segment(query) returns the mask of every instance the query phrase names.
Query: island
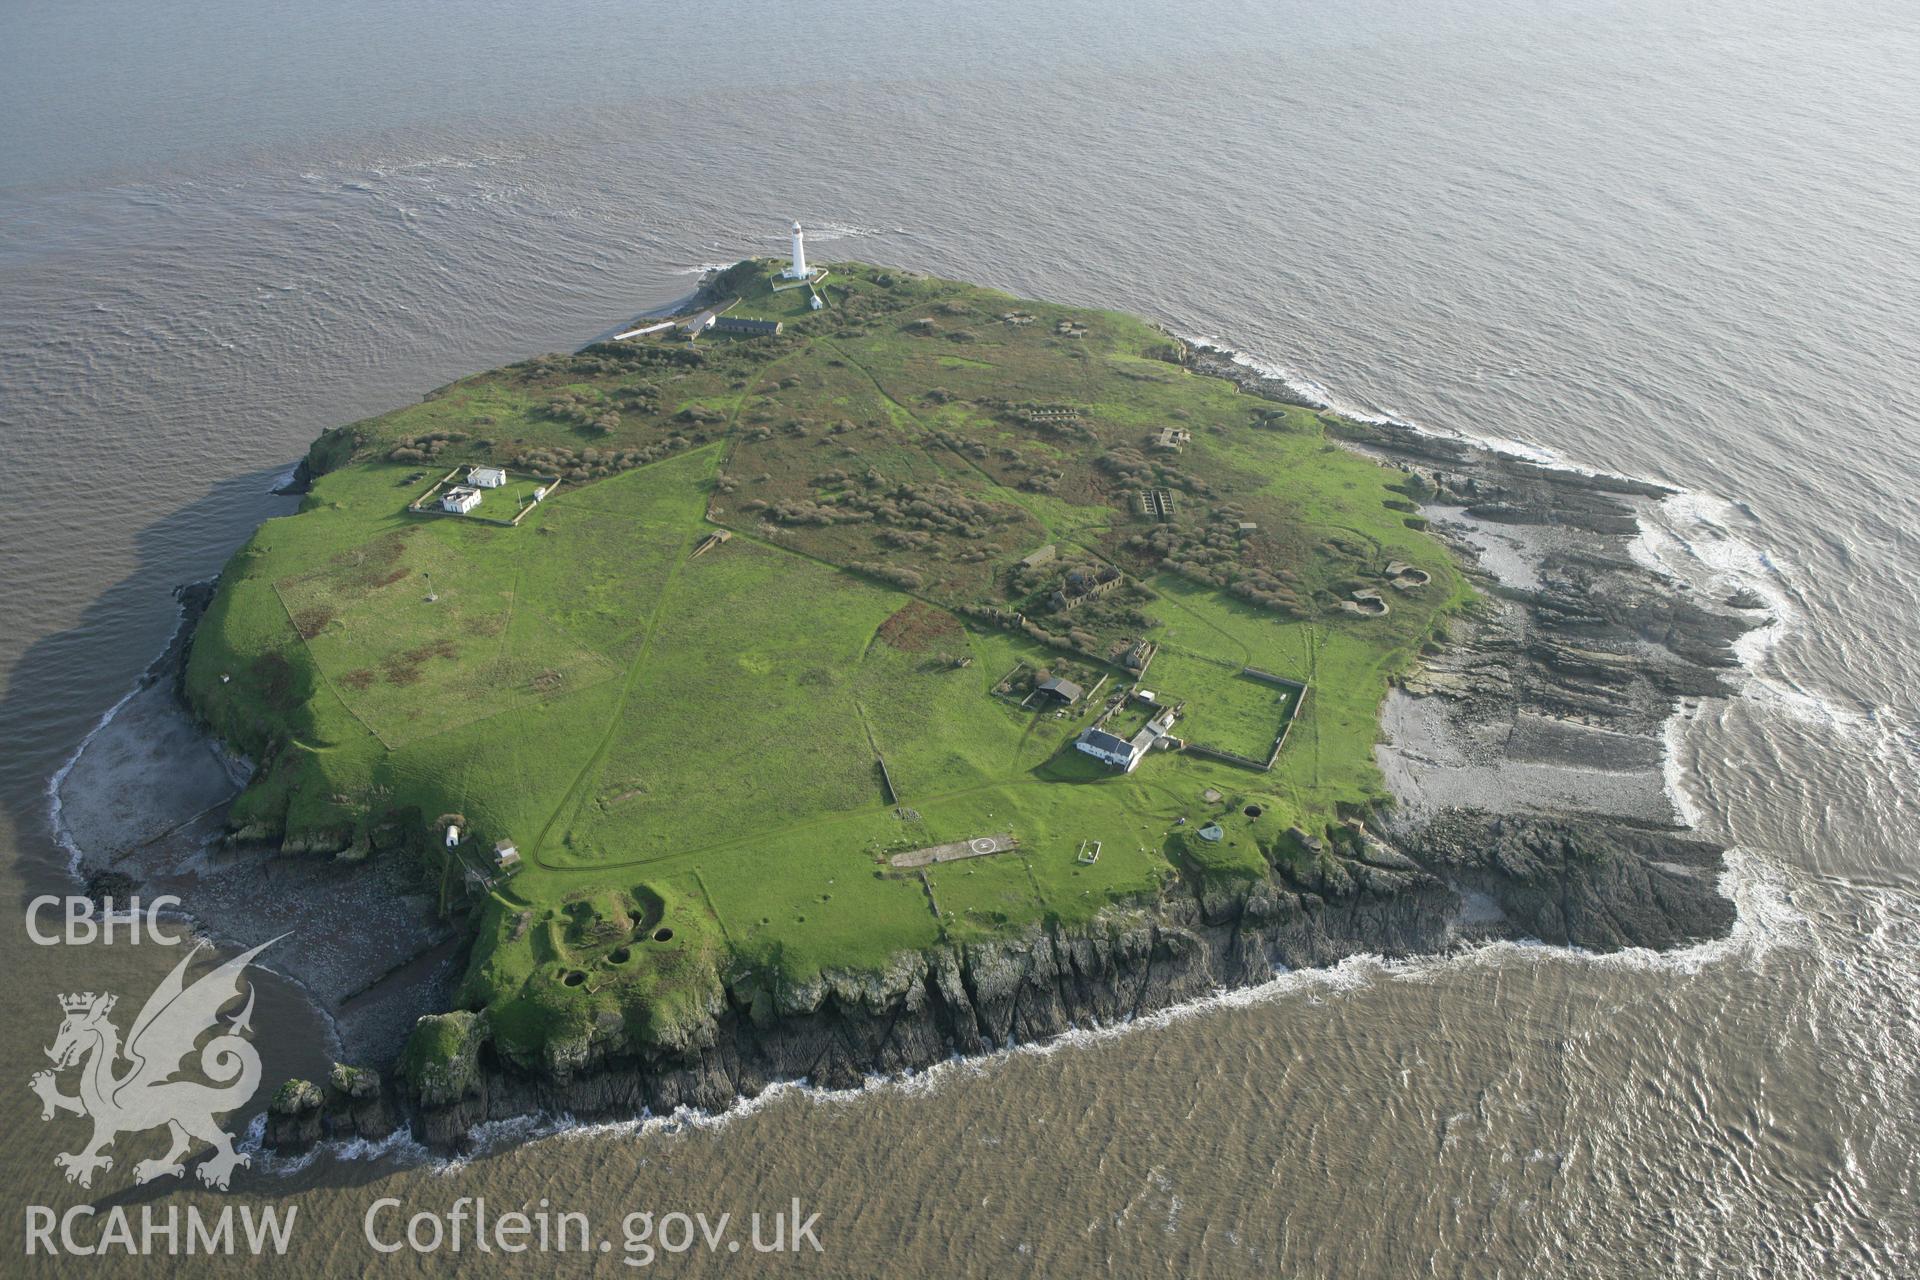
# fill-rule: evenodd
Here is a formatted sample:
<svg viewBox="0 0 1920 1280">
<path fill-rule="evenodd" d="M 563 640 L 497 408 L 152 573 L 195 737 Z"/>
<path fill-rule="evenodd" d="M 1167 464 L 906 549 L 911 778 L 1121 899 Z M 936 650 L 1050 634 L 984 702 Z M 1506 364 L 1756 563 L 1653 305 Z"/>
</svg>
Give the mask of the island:
<svg viewBox="0 0 1920 1280">
<path fill-rule="evenodd" d="M 1599 949 L 1679 946 L 1726 934 L 1735 911 L 1718 887 L 1723 851 L 1682 830 L 1660 791 L 1663 725 L 1692 700 L 1724 694 L 1758 601 L 1698 599 L 1631 554 L 1636 508 L 1669 492 L 1658 485 L 1549 468 L 1472 444 L 1331 413 L 1245 362 L 1121 313 L 1048 303 L 869 263 L 805 264 L 797 229 L 793 263 L 748 260 L 710 276 L 682 311 L 585 347 L 460 380 L 399 411 L 325 432 L 302 464 L 300 511 L 265 523 L 210 587 L 188 593 L 190 624 L 155 674 L 246 780 L 218 812 L 217 869 L 186 900 L 213 932 L 248 942 L 294 927 L 282 960 L 340 1020 L 343 1064 L 325 1082 L 289 1081 L 274 1099 L 267 1140 L 282 1149 L 407 1126 L 446 1147 L 482 1121 L 539 1112 L 587 1117 L 721 1108 L 785 1079 L 835 1087 L 1139 1015 L 1361 953 L 1406 958 L 1512 937 Z M 87 865 L 107 880 L 173 876 L 150 841 Z"/>
</svg>

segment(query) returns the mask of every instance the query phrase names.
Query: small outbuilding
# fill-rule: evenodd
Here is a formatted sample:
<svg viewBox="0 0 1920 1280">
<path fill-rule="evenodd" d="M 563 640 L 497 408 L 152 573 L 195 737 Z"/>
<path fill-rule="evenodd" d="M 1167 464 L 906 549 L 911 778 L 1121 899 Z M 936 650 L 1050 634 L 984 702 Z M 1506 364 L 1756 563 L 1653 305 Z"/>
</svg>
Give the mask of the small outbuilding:
<svg viewBox="0 0 1920 1280">
<path fill-rule="evenodd" d="M 1058 677 L 1049 677 L 1037 683 L 1036 690 L 1044 696 L 1050 697 L 1062 703 L 1069 704 L 1076 702 L 1084 695 L 1085 690 L 1078 683 Z"/>
<path fill-rule="evenodd" d="M 1038 548 L 1020 560 L 1020 565 L 1025 568 L 1033 568 L 1051 561 L 1057 557 L 1057 545 L 1049 543 Z"/>
<path fill-rule="evenodd" d="M 494 857 L 496 868 L 504 872 L 512 871 L 520 866 L 521 858 L 512 840 L 502 839 L 495 844 Z"/>
<path fill-rule="evenodd" d="M 441 510 L 456 514 L 466 514 L 478 506 L 483 498 L 479 489 L 464 485 L 459 485 L 448 490 L 440 499 Z"/>
<path fill-rule="evenodd" d="M 507 483 L 507 474 L 502 468 L 475 466 L 470 468 L 467 479 L 469 485 L 483 489 L 499 488 Z"/>
</svg>

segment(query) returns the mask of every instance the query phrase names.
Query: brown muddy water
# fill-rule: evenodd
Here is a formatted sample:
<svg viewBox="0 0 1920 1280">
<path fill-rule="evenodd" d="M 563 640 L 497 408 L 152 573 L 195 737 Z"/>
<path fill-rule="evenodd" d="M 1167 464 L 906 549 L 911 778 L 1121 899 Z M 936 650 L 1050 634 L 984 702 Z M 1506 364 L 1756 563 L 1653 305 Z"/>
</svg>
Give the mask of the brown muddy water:
<svg viewBox="0 0 1920 1280">
<path fill-rule="evenodd" d="M 688 9 L 589 4 L 389 6 L 360 1 L 23 3 L 0 21 L 0 846 L 11 910 L 70 887 L 47 784 L 169 637 L 172 586 L 211 575 L 260 520 L 290 507 L 265 492 L 320 429 L 402 403 L 462 373 L 587 340 L 684 293 L 704 264 L 777 249 L 786 219 L 806 220 L 824 257 L 862 257 L 1135 312 L 1265 358 L 1341 402 L 1685 487 L 1647 531 L 1647 551 L 1698 586 L 1758 592 L 1780 623 L 1752 640 L 1746 689 L 1674 727 L 1668 781 L 1679 805 L 1735 848 L 1725 886 L 1741 907 L 1733 938 L 1676 955 L 1589 957 L 1509 945 L 1438 963 L 1351 962 L 1145 1023 L 836 1095 L 786 1088 L 727 1118 L 495 1131 L 458 1164 L 397 1147 L 245 1169 L 224 1196 L 108 1175 L 84 1200 L 98 1206 L 297 1208 L 285 1274 L 623 1274 L 626 1213 L 732 1215 L 730 1240 L 651 1260 L 679 1273 L 1434 1276 L 1896 1276 L 1920 1274 L 1920 811 L 1920 508 L 1919 26 L 1906 3 L 1602 0 L 1252 5 L 1190 0 L 1139 13 L 1086 3 L 944 7 L 769 1 Z M 29 1207 L 79 1204 L 52 1161 L 82 1136 L 72 1116 L 44 1124 L 28 1087 L 70 991 L 116 991 L 135 1006 L 177 956 L 156 946 L 34 946 L 19 923 L 0 930 L 2 1274 L 228 1274 L 250 1259 L 23 1257 Z M 585 1212 L 608 1253 L 377 1253 L 362 1222 L 388 1196 L 387 1242 L 410 1214 L 484 1196 L 490 1212 Z M 254 1020 L 269 1082 L 317 1068 L 327 1032 L 293 989 L 267 979 Z M 799 1199 L 824 1251 L 758 1255 L 743 1223 Z"/>
</svg>

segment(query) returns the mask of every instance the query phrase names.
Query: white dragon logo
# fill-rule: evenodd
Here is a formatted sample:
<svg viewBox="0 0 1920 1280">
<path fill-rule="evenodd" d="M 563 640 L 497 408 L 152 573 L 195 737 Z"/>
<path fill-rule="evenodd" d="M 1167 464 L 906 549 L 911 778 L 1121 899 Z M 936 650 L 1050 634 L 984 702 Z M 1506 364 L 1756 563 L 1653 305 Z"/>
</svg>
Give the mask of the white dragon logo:
<svg viewBox="0 0 1920 1280">
<path fill-rule="evenodd" d="M 124 1048 L 109 1016 L 118 997 L 90 992 L 60 997 L 65 1018 L 47 1055 L 56 1066 L 33 1074 L 29 1086 L 42 1100 L 44 1121 L 63 1111 L 93 1119 L 93 1138 L 79 1151 L 54 1156 L 68 1181 L 90 1188 L 96 1170 L 111 1170 L 114 1161 L 102 1152 L 121 1134 L 167 1126 L 171 1144 L 164 1157 L 135 1163 L 134 1179 L 141 1184 L 162 1176 L 184 1176 L 182 1158 L 197 1142 L 211 1143 L 214 1153 L 196 1172 L 208 1187 L 226 1190 L 235 1167 L 250 1165 L 250 1156 L 234 1151 L 232 1138 L 213 1119 L 249 1101 L 258 1087 L 262 1073 L 259 1055 L 248 1039 L 254 996 L 249 985 L 245 1007 L 199 1053 L 200 1070 L 213 1084 L 171 1078 L 182 1069 L 202 1034 L 218 1025 L 221 1009 L 240 995 L 241 976 L 248 964 L 277 938 L 241 954 L 187 986 L 184 974 L 206 943 L 198 944 L 155 989 L 134 1021 Z M 60 1093 L 55 1073 L 81 1065 L 77 1097 Z M 122 1058 L 131 1066 L 119 1072 Z"/>
</svg>

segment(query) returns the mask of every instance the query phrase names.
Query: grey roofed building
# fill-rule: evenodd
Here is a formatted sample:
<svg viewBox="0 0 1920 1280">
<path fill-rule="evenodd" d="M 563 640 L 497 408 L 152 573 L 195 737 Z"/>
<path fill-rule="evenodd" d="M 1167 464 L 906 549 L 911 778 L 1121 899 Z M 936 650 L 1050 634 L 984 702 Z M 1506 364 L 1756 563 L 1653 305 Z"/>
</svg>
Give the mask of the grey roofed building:
<svg viewBox="0 0 1920 1280">
<path fill-rule="evenodd" d="M 1132 744 L 1127 740 L 1100 729 L 1088 729 L 1079 737 L 1077 745 L 1088 753 L 1108 757 L 1130 758 L 1133 751 Z"/>
<path fill-rule="evenodd" d="M 719 316 L 712 327 L 717 331 L 762 336 L 779 336 L 783 330 L 782 321 L 755 319 L 741 317 Z"/>
<path fill-rule="evenodd" d="M 1089 729 L 1080 736 L 1075 745 L 1077 749 L 1125 772 L 1131 773 L 1151 746 L 1155 735 L 1145 731 L 1130 742 L 1103 730 Z"/>
<path fill-rule="evenodd" d="M 1090 728 L 1082 733 L 1076 741 L 1077 749 L 1115 766 L 1128 773 L 1132 772 L 1140 762 L 1168 733 L 1176 718 L 1174 710 L 1166 710 L 1138 732 L 1130 741 L 1098 728 Z"/>
<path fill-rule="evenodd" d="M 1059 677 L 1050 677 L 1038 683 L 1037 688 L 1039 692 L 1051 695 L 1067 703 L 1076 702 L 1084 693 L 1084 689 L 1076 683 Z"/>
</svg>

